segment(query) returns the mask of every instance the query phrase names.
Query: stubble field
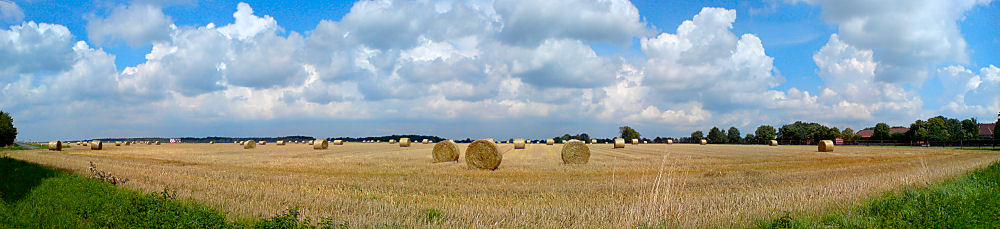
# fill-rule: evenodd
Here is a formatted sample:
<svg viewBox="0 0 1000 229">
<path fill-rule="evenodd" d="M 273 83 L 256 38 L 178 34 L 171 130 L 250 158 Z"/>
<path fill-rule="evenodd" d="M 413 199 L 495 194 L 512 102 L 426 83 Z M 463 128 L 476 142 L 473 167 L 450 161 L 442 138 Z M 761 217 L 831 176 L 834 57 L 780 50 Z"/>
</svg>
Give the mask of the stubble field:
<svg viewBox="0 0 1000 229">
<path fill-rule="evenodd" d="M 94 151 L 78 146 L 59 152 L 39 150 L 10 152 L 9 157 L 86 174 L 91 161 L 101 169 L 129 179 L 125 187 L 148 192 L 175 190 L 180 198 L 189 197 L 226 211 L 235 217 L 269 217 L 290 207 L 298 207 L 304 215 L 314 219 L 325 218 L 354 227 L 401 226 L 414 227 L 594 227 L 678 226 L 683 227 L 745 226 L 757 219 L 777 217 L 787 212 L 811 214 L 846 209 L 869 196 L 904 185 L 922 185 L 958 175 L 1000 159 L 1000 153 L 987 151 L 911 148 L 838 147 L 833 153 L 818 153 L 815 146 L 709 145 L 673 144 L 627 145 L 625 149 L 614 149 L 604 144 L 589 145 L 593 154 L 586 165 L 563 165 L 560 158 L 561 145 L 530 144 L 525 150 L 515 150 L 511 144 L 499 144 L 504 160 L 497 171 L 468 170 L 464 162 L 465 144 L 458 144 L 463 153 L 458 163 L 431 163 L 432 144 L 417 144 L 404 148 L 386 143 L 350 143 L 325 150 L 314 150 L 306 144 L 275 145 L 270 144 L 247 150 L 233 143 L 116 146 L 105 144 L 105 150 Z"/>
</svg>

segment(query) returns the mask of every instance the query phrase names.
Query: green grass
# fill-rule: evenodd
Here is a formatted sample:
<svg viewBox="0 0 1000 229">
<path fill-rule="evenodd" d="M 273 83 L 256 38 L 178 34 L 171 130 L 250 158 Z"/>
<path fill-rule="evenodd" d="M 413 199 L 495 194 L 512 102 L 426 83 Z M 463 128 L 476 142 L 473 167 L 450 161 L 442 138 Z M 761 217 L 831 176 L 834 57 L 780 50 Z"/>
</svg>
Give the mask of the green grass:
<svg viewBox="0 0 1000 229">
<path fill-rule="evenodd" d="M 995 163 L 985 168 L 973 171 L 962 177 L 921 188 L 907 187 L 885 193 L 867 201 L 855 209 L 845 212 L 813 216 L 785 216 L 777 219 L 758 221 L 757 228 L 818 228 L 823 227 L 846 228 L 1000 228 L 1000 163 Z"/>
<path fill-rule="evenodd" d="M 307 218 L 300 217 L 298 210 L 294 207 L 271 218 L 257 220 L 245 219 L 234 221 L 227 221 L 227 215 L 217 210 L 189 200 L 177 200 L 174 194 L 168 190 L 158 193 L 147 194 L 118 187 L 94 178 L 89 178 L 5 157 L 0 157 L 0 219 L 0 228 L 343 228 L 348 227 L 345 222 L 324 218 L 314 224 Z"/>
</svg>

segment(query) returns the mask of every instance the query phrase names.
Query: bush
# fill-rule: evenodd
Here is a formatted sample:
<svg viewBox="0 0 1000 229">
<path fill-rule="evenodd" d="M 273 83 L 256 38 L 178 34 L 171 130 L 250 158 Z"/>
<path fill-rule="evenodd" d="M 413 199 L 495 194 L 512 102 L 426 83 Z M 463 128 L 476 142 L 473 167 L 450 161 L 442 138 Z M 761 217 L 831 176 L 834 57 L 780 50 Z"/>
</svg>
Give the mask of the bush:
<svg viewBox="0 0 1000 229">
<path fill-rule="evenodd" d="M 0 147 L 5 147 L 13 144 L 17 134 L 17 129 L 13 125 L 13 120 L 9 114 L 0 110 Z"/>
</svg>

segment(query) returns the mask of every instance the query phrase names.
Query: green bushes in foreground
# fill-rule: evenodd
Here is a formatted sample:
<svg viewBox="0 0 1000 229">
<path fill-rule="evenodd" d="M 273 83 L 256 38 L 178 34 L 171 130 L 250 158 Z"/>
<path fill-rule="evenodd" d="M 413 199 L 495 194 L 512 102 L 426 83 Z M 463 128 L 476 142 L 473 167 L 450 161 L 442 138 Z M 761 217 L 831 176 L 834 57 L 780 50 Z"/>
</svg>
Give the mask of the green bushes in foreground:
<svg viewBox="0 0 1000 229">
<path fill-rule="evenodd" d="M 971 172 L 965 176 L 941 183 L 918 189 L 909 187 L 889 192 L 869 200 L 856 209 L 845 213 L 837 213 L 818 216 L 807 216 L 799 218 L 786 216 L 768 221 L 761 221 L 756 226 L 760 228 L 816 228 L 823 227 L 846 228 L 1000 228 L 1000 163 L 995 163 L 987 167 Z"/>
</svg>

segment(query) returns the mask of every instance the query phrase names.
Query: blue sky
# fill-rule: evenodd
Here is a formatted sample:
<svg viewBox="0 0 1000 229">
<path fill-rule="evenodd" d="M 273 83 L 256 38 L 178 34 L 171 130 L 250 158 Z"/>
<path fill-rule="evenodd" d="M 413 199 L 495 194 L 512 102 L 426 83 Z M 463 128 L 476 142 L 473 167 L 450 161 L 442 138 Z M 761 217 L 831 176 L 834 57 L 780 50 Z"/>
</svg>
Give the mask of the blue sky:
<svg viewBox="0 0 1000 229">
<path fill-rule="evenodd" d="M 24 140 L 157 136 L 254 136 L 309 135 L 318 137 L 421 134 L 458 138 L 539 138 L 585 132 L 598 137 L 613 137 L 619 125 L 631 125 L 647 136 L 685 136 L 695 130 L 734 126 L 747 134 L 761 124 L 776 125 L 802 120 L 858 129 L 884 122 L 899 126 L 935 115 L 992 120 L 1000 109 L 1000 56 L 1000 3 L 985 0 L 857 1 L 790 0 L 742 1 L 632 1 L 612 0 L 520 1 L 516 0 L 422 1 L 90 1 L 0 1 L 0 108 L 13 114 Z"/>
</svg>

